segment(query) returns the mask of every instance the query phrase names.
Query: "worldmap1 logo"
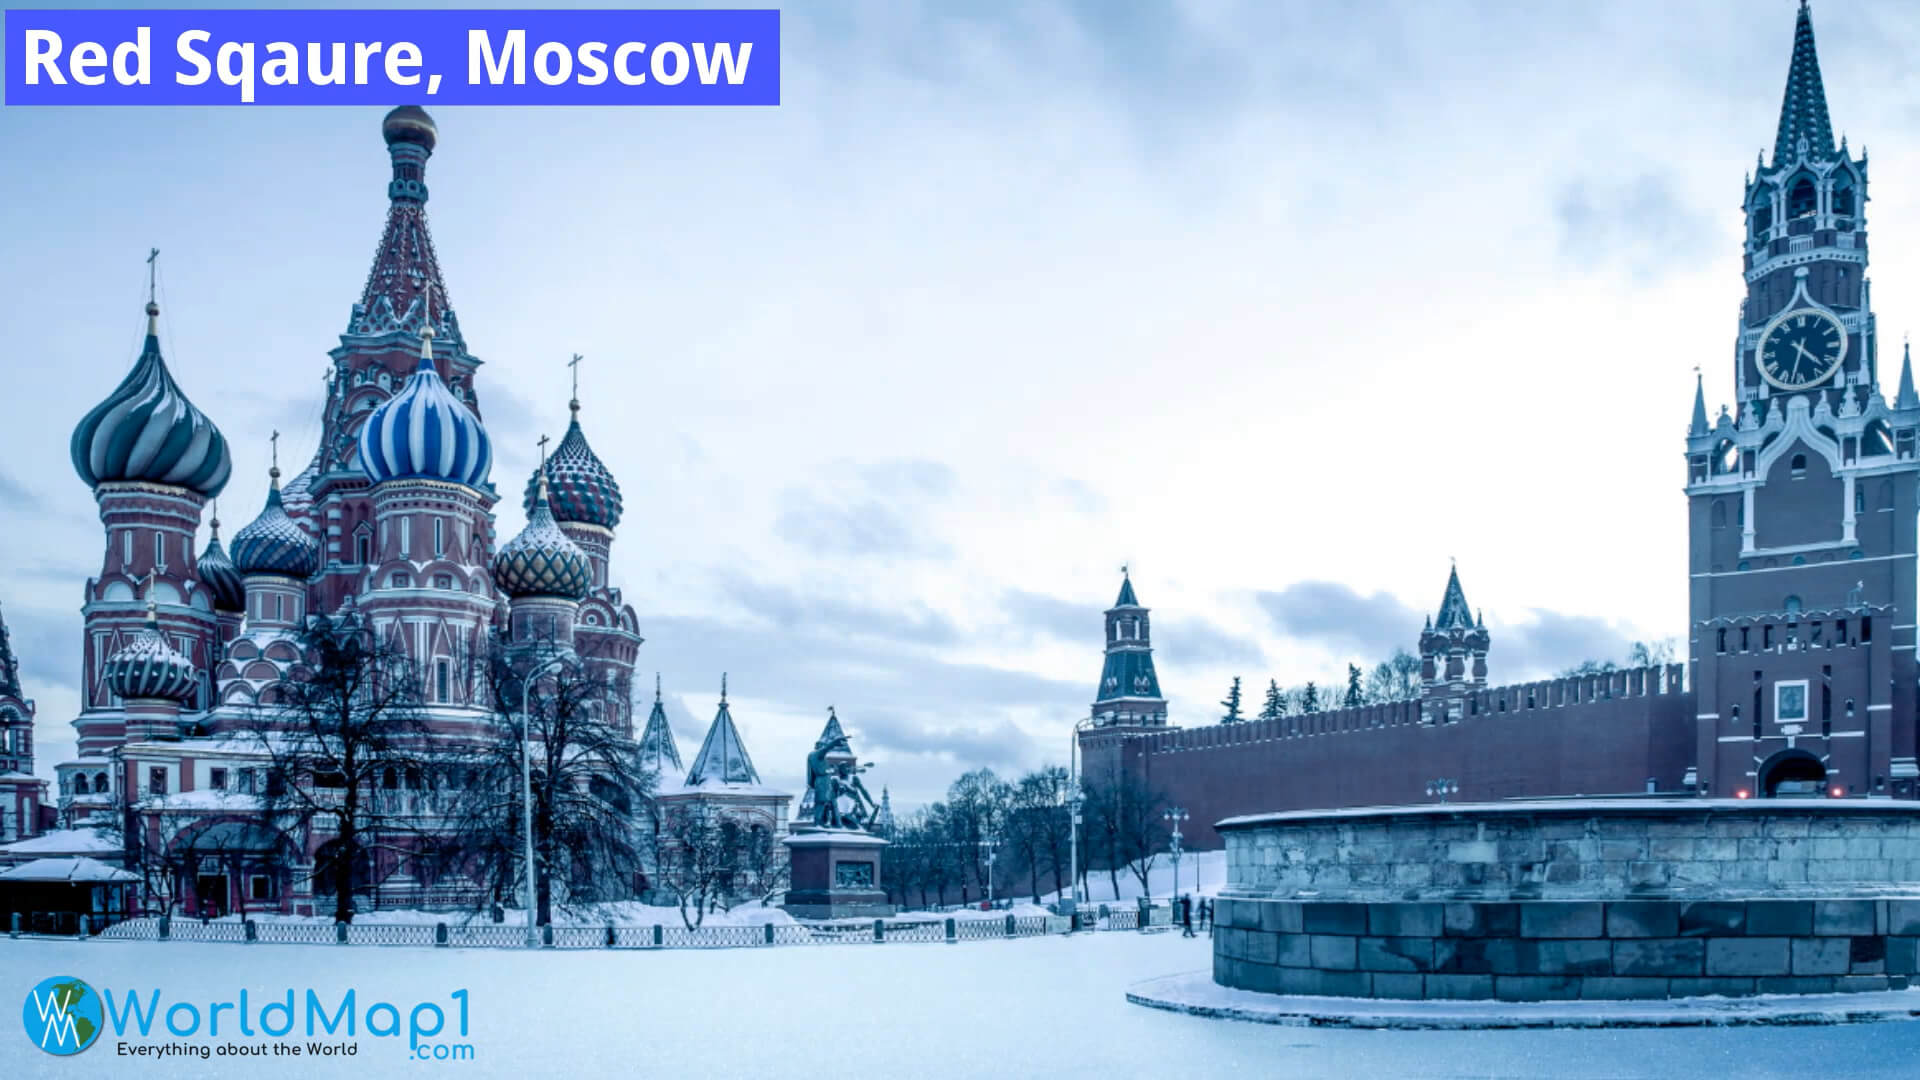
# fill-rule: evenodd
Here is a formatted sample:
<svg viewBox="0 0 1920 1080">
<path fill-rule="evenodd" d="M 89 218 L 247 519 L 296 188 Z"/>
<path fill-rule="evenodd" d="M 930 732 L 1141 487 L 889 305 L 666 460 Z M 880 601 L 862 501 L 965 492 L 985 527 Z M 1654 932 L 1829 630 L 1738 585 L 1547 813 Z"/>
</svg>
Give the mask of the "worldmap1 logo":
<svg viewBox="0 0 1920 1080">
<path fill-rule="evenodd" d="M 23 1006 L 23 1022 L 27 1037 L 47 1053 L 64 1056 L 80 1053 L 96 1041 L 102 1029 L 104 1018 L 101 1000 L 96 992 L 82 980 L 67 976 L 57 976 L 44 979 L 29 994 Z"/>
</svg>

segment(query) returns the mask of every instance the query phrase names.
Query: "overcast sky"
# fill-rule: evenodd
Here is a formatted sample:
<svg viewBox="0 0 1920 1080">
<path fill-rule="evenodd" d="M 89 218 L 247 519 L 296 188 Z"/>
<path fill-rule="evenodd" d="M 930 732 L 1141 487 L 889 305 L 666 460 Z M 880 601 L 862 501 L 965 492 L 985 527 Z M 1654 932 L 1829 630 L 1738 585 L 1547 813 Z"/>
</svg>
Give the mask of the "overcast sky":
<svg viewBox="0 0 1920 1080">
<path fill-rule="evenodd" d="M 663 673 L 684 756 L 695 752 L 727 670 L 736 720 L 765 779 L 793 788 L 831 703 L 900 806 L 932 798 L 963 769 L 1061 763 L 1100 673 L 1101 618 L 1127 562 L 1154 617 L 1158 665 L 1176 723 L 1208 723 L 1230 679 L 1327 680 L 1413 642 L 1456 556 L 1468 596 L 1492 628 L 1491 678 L 1514 682 L 1685 631 L 1683 436 L 1698 364 L 1713 408 L 1731 396 L 1742 176 L 1773 138 L 1791 45 L 1795 0 L 1656 0 L 1608 3 L 870 3 L 790 5 L 783 15 L 783 105 L 761 109 L 434 109 L 442 139 L 428 171 L 433 229 L 496 449 L 502 539 L 521 527 L 517 496 L 541 435 L 565 428 L 566 357 L 583 352 L 583 422 L 627 496 L 613 572 L 643 620 L 642 671 Z M 139 352 L 147 248 L 162 248 L 165 353 L 180 383 L 234 443 L 235 473 L 221 506 L 230 531 L 258 511 L 272 427 L 297 468 L 317 438 L 322 376 L 379 238 L 388 172 L 376 109 L 0 109 L 0 314 L 8 349 L 0 408 L 0 596 L 39 716 L 39 773 L 72 754 L 82 589 L 102 546 L 92 499 L 67 462 L 68 433 Z M 1884 333 L 1904 333 L 1920 276 L 1920 12 L 1907 2 L 1824 0 L 1815 19 L 1835 128 L 1873 151 L 1874 291 Z"/>
</svg>

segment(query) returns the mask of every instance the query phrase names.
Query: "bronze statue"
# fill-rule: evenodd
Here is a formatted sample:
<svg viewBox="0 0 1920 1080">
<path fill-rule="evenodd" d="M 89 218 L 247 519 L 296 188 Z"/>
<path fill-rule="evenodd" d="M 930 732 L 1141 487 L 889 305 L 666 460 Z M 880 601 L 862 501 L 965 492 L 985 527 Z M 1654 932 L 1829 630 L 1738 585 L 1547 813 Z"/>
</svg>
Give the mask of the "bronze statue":
<svg viewBox="0 0 1920 1080">
<path fill-rule="evenodd" d="M 843 828 L 838 808 L 835 771 L 827 758 L 837 750 L 844 752 L 850 748 L 847 738 L 843 735 L 836 738 L 822 738 L 807 757 L 807 785 L 814 798 L 814 825 L 824 828 Z"/>
<path fill-rule="evenodd" d="M 865 788 L 857 774 L 867 766 L 856 767 L 849 761 L 840 761 L 837 765 L 832 776 L 835 791 L 834 802 L 837 816 L 842 822 L 844 827 L 866 830 L 871 830 L 878 807 Z M 853 806 L 852 810 L 843 814 L 838 811 L 838 798 L 843 794 L 851 799 Z"/>
</svg>

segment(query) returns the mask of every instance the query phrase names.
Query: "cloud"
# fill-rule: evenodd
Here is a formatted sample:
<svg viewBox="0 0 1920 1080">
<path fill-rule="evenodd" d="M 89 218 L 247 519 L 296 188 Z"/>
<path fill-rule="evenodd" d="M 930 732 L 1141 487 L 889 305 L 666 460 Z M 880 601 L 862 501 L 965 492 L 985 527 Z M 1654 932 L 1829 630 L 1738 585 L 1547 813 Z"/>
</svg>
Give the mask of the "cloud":
<svg viewBox="0 0 1920 1080">
<path fill-rule="evenodd" d="M 882 609 L 850 603 L 831 595 L 803 594 L 788 587 L 736 577 L 725 583 L 722 590 L 751 614 L 769 622 L 782 633 L 800 632 L 809 637 L 866 638 L 935 646 L 952 644 L 959 638 L 956 626 L 943 615 L 923 610 L 914 611 L 905 603 L 896 608 Z"/>
<path fill-rule="evenodd" d="M 948 543 L 934 536 L 925 521 L 924 509 L 951 496 L 957 487 L 955 471 L 942 463 L 921 459 L 903 459 L 862 464 L 838 463 L 828 466 L 819 488 L 789 488 L 781 497 L 782 507 L 774 523 L 774 532 L 787 542 L 811 554 L 824 557 L 949 559 L 954 551 Z"/>
<path fill-rule="evenodd" d="M 1583 268 L 1602 263 L 1617 264 L 1645 283 L 1721 253 L 1720 238 L 1709 215 L 1700 207 L 1687 204 L 1676 192 L 1672 178 L 1666 173 L 1648 172 L 1620 180 L 1577 179 L 1560 185 L 1551 211 L 1559 232 L 1561 254 L 1566 260 Z"/>
<path fill-rule="evenodd" d="M 1332 653 L 1353 655 L 1370 665 L 1402 648 L 1414 653 L 1426 615 L 1382 591 L 1366 596 L 1341 583 L 1306 580 L 1279 591 L 1255 594 L 1257 603 L 1268 613 L 1276 630 L 1289 638 L 1321 645 Z M 1560 614 L 1534 609 L 1522 621 L 1488 616 L 1490 676 L 1495 684 L 1522 681 L 1552 675 L 1589 659 L 1623 661 L 1634 638 L 1631 628 L 1597 616 Z"/>
<path fill-rule="evenodd" d="M 0 505 L 4 505 L 13 513 L 42 511 L 46 506 L 45 501 L 18 481 L 10 472 L 0 469 Z"/>
<path fill-rule="evenodd" d="M 1102 608 L 1096 604 L 1064 600 L 1050 595 L 1015 588 L 1002 593 L 999 605 L 1003 617 L 1014 627 L 1032 633 L 1048 635 L 1068 641 L 1083 640 L 1096 645 L 1104 632 Z"/>
<path fill-rule="evenodd" d="M 1160 617 L 1154 621 L 1152 628 L 1154 646 L 1166 665 L 1193 668 L 1228 666 L 1258 666 L 1264 664 L 1264 651 L 1256 640 L 1228 631 L 1202 619 Z"/>
<path fill-rule="evenodd" d="M 1334 653 L 1385 658 L 1397 648 L 1413 648 L 1425 617 L 1385 591 L 1364 596 L 1350 586 L 1337 582 L 1303 581 L 1276 592 L 1256 592 L 1255 601 L 1267 613 L 1276 629 L 1290 638 L 1318 643 Z"/>
</svg>

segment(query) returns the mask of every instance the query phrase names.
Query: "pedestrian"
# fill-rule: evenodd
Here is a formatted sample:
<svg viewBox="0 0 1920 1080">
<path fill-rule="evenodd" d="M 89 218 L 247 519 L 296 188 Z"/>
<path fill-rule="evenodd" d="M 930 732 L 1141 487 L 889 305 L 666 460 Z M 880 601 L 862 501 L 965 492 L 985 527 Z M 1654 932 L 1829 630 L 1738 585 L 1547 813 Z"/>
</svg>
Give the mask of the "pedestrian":
<svg viewBox="0 0 1920 1080">
<path fill-rule="evenodd" d="M 1183 930 L 1182 937 L 1195 937 L 1192 921 L 1192 901 L 1191 894 L 1181 896 L 1181 914 Z"/>
<path fill-rule="evenodd" d="M 1204 931 L 1207 929 L 1210 912 L 1210 904 L 1209 900 L 1203 897 L 1200 903 L 1199 913 L 1200 915 L 1200 929 Z"/>
</svg>

